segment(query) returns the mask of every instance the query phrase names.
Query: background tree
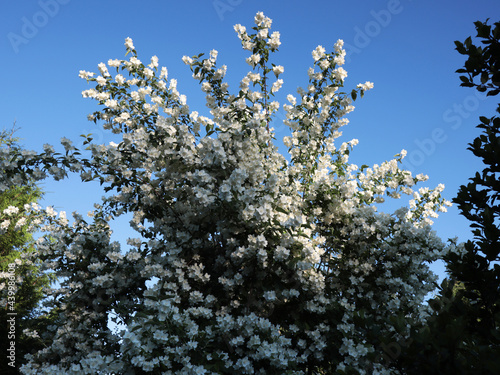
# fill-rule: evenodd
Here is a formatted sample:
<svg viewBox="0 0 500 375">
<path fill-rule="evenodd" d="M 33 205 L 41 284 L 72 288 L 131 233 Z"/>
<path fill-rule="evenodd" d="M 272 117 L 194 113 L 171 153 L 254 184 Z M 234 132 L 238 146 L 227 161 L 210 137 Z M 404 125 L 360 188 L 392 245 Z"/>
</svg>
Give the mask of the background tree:
<svg viewBox="0 0 500 375">
<path fill-rule="evenodd" d="M 42 196 L 42 190 L 31 181 L 21 186 L 14 186 L 0 194 L 0 271 L 2 276 L 0 294 L 1 301 L 0 318 L 1 323 L 0 334 L 0 349 L 2 353 L 2 361 L 0 361 L 0 373 L 5 374 L 17 374 L 21 365 L 25 362 L 23 358 L 27 354 L 41 349 L 48 344 L 42 337 L 46 327 L 52 319 L 42 309 L 41 303 L 46 296 L 45 288 L 49 285 L 51 278 L 40 270 L 40 262 L 32 257 L 35 248 L 33 234 L 37 227 L 36 219 L 28 213 Z M 16 312 L 16 359 L 14 368 L 4 360 L 11 340 L 7 339 L 7 324 L 8 312 Z M 21 149 L 13 135 L 15 130 L 3 131 L 0 135 L 0 146 L 18 151 Z M 14 269 L 15 277 L 15 304 L 7 304 L 8 279 Z"/>
<path fill-rule="evenodd" d="M 474 239 L 466 242 L 464 254 L 452 254 L 447 260 L 447 267 L 452 278 L 463 283 L 464 296 L 472 313 L 465 318 L 469 332 L 473 335 L 479 360 L 492 366 L 495 362 L 494 373 L 500 372 L 498 357 L 500 353 L 500 266 L 498 262 L 500 258 L 500 119 L 496 116 L 489 118 L 482 116 L 477 128 L 482 130 L 482 134 L 473 141 L 468 149 L 476 156 L 482 159 L 485 166 L 482 172 L 477 172 L 467 185 L 461 186 L 457 196 L 454 200 L 462 214 L 470 221 Z M 500 91 L 500 22 L 496 22 L 493 26 L 477 21 L 475 25 L 482 46 L 475 46 L 468 37 L 464 43 L 456 42 L 458 52 L 468 57 L 464 68 L 457 70 L 458 74 L 466 72 L 467 76 L 461 76 L 462 86 L 473 87 L 489 96 L 496 96 Z M 496 111 L 500 114 L 500 103 Z"/>
<path fill-rule="evenodd" d="M 445 259 L 449 277 L 442 283 L 440 294 L 429 302 L 434 310 L 426 325 L 414 327 L 410 345 L 395 359 L 393 366 L 409 374 L 500 374 L 500 264 L 500 211 L 500 118 L 495 117 L 480 117 L 480 124 L 476 127 L 483 132 L 470 144 L 469 150 L 482 159 L 485 168 L 470 179 L 469 183 L 460 187 L 457 197 L 453 201 L 462 213 L 471 223 L 473 238 L 465 243 L 462 250 L 448 253 Z M 475 26 L 481 45 L 474 45 L 470 36 L 463 42 L 455 41 L 457 52 L 467 56 L 464 68 L 458 69 L 462 87 L 473 87 L 489 96 L 496 96 L 500 91 L 500 22 L 492 26 L 478 21 Z M 500 114 L 500 104 L 497 110 Z"/>
</svg>

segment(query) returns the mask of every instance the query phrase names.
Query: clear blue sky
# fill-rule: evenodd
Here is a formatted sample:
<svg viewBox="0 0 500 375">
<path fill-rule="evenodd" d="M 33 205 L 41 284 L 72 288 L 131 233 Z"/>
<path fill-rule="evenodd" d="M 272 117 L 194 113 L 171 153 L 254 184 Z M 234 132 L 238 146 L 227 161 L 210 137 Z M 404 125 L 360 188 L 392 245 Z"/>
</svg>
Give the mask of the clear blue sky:
<svg viewBox="0 0 500 375">
<path fill-rule="evenodd" d="M 107 143 L 114 138 L 86 120 L 86 115 L 97 109 L 96 102 L 81 97 L 81 91 L 90 88 L 78 75 L 79 70 L 97 71 L 97 64 L 112 58 L 124 58 L 124 38 L 131 37 L 142 61 L 148 61 L 153 54 L 159 57 L 160 65 L 169 68 L 169 77 L 178 79 L 180 92 L 187 95 L 192 110 L 203 111 L 203 97 L 188 68 L 181 61 L 182 56 L 218 49 L 219 63 L 228 65 L 228 78 L 233 88 L 250 67 L 243 61 L 246 56 L 232 28 L 237 22 L 252 28 L 255 12 L 262 11 L 273 20 L 273 30 L 281 33 L 282 46 L 273 61 L 285 67 L 282 98 L 307 83 L 307 69 L 312 63 L 311 52 L 319 43 L 329 50 L 338 39 L 344 40 L 348 56 L 345 68 L 349 74 L 345 85 L 350 89 L 366 81 L 373 81 L 376 87 L 355 104 L 356 110 L 348 116 L 350 123 L 344 130 L 344 140 L 358 138 L 360 143 L 352 154 L 352 161 L 358 164 L 382 163 L 404 148 L 408 151 L 409 168 L 412 172 L 429 174 L 430 180 L 424 185 L 433 187 L 442 182 L 446 185 L 445 198 L 452 200 L 458 189 L 481 165 L 465 147 L 479 132 L 475 128 L 480 115 L 493 116 L 496 101 L 475 94 L 474 90 L 459 87 L 459 77 L 454 71 L 463 66 L 465 59 L 454 50 L 454 42 L 475 34 L 473 21 L 500 20 L 500 2 L 496 0 L 471 1 L 467 0 L 419 1 L 404 0 L 376 1 L 289 0 L 285 1 L 238 0 L 128 1 L 27 0 L 23 1 L 3 1 L 0 5 L 0 49 L 2 53 L 0 125 L 9 129 L 15 121 L 20 130 L 17 134 L 28 149 L 41 150 L 43 143 L 58 145 L 60 137 L 66 137 L 78 144 L 81 133 L 95 133 L 95 141 Z M 43 186 L 47 193 L 43 205 L 53 205 L 57 210 L 88 212 L 101 195 L 98 185 L 80 184 L 78 177 L 62 183 L 46 182 Z M 461 241 L 470 238 L 469 223 L 453 208 L 436 221 L 435 228 L 443 239 L 458 236 Z M 276 122 L 277 137 L 286 135 L 284 128 Z M 121 236 L 121 228 L 116 228 L 117 238 Z"/>
</svg>

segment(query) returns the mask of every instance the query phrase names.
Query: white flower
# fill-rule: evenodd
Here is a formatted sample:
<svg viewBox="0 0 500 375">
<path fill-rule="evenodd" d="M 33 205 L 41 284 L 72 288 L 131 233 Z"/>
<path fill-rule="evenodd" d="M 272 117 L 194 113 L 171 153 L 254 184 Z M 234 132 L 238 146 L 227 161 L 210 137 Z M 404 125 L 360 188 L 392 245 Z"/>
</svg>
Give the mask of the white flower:
<svg viewBox="0 0 500 375">
<path fill-rule="evenodd" d="M 123 255 L 121 253 L 117 252 L 111 252 L 107 254 L 107 257 L 113 262 L 117 262 L 123 258 Z"/>
<path fill-rule="evenodd" d="M 149 68 L 145 68 L 143 72 L 144 72 L 144 75 L 148 78 L 152 78 L 154 75 L 154 71 Z"/>
<path fill-rule="evenodd" d="M 325 56 L 325 48 L 320 45 L 318 46 L 317 46 L 315 50 L 312 51 L 312 55 L 314 60 L 317 61 L 321 59 Z"/>
<path fill-rule="evenodd" d="M 280 33 L 276 31 L 272 33 L 270 39 L 269 38 L 268 44 L 271 50 L 276 50 L 280 45 L 281 44 L 280 39 Z"/>
<path fill-rule="evenodd" d="M 98 85 L 103 86 L 107 83 L 107 81 L 104 77 L 100 76 L 99 75 L 96 79 L 96 80 L 98 84 Z"/>
<path fill-rule="evenodd" d="M 3 210 L 3 214 L 7 215 L 9 216 L 13 214 L 17 214 L 19 212 L 19 208 L 15 206 L 8 206 L 7 208 Z"/>
<path fill-rule="evenodd" d="M 221 68 L 217 69 L 217 70 L 214 75 L 215 80 L 216 79 L 220 79 L 224 77 L 227 71 L 227 66 L 225 65 L 224 64 Z"/>
<path fill-rule="evenodd" d="M 278 79 L 277 81 L 273 83 L 271 90 L 272 93 L 274 93 L 276 92 L 282 87 L 283 81 L 282 79 Z"/>
<path fill-rule="evenodd" d="M 25 225 L 27 221 L 26 217 L 21 217 L 23 218 L 20 218 L 17 222 L 15 226 L 15 230 L 19 230 L 20 229 Z"/>
<path fill-rule="evenodd" d="M 161 69 L 160 78 L 161 79 L 167 80 L 168 76 L 168 71 L 166 67 L 162 67 Z"/>
<path fill-rule="evenodd" d="M 211 58 L 212 62 L 215 62 L 216 60 L 218 55 L 218 51 L 216 50 L 211 50 L 210 53 L 210 60 Z"/>
<path fill-rule="evenodd" d="M 101 73 L 104 77 L 108 77 L 109 75 L 108 69 L 107 68 L 105 64 L 101 62 L 101 63 L 98 64 L 98 67 Z"/>
<path fill-rule="evenodd" d="M 132 56 L 129 61 L 131 65 L 137 67 L 141 65 L 141 61 L 137 58 L 134 56 Z"/>
<path fill-rule="evenodd" d="M 345 62 L 345 51 L 342 55 L 336 56 L 335 56 L 333 60 L 336 65 L 340 66 L 344 64 Z"/>
<path fill-rule="evenodd" d="M 358 84 L 357 87 L 362 89 L 363 91 L 367 91 L 373 88 L 374 86 L 372 82 L 371 82 L 368 81 L 363 84 Z"/>
<path fill-rule="evenodd" d="M 115 120 L 116 122 L 120 122 L 122 123 L 126 121 L 131 117 L 129 113 L 127 112 L 122 112 Z"/>
<path fill-rule="evenodd" d="M 137 101 L 141 100 L 141 96 L 138 91 L 134 91 L 130 93 L 130 96 L 132 100 Z"/>
<path fill-rule="evenodd" d="M 265 17 L 263 12 L 259 12 L 255 15 L 254 20 L 255 24 L 257 24 L 259 26 L 264 22 L 266 17 Z"/>
<path fill-rule="evenodd" d="M 256 44 L 254 43 L 252 43 L 248 41 L 244 42 L 243 41 L 242 45 L 245 50 L 252 51 Z"/>
<path fill-rule="evenodd" d="M 116 100 L 112 99 L 109 99 L 105 101 L 105 106 L 109 107 L 110 109 L 114 109 L 114 110 L 118 109 L 118 102 Z"/>
<path fill-rule="evenodd" d="M 205 59 L 203 62 L 203 68 L 208 71 L 214 66 L 214 62 L 210 59 Z"/>
<path fill-rule="evenodd" d="M 341 66 L 333 71 L 333 73 L 335 77 L 336 78 L 342 82 L 345 81 L 343 80 L 347 77 L 347 73 Z"/>
<path fill-rule="evenodd" d="M 0 229 L 5 230 L 10 226 L 10 220 L 5 220 L 1 223 L 0 224 Z"/>
<path fill-rule="evenodd" d="M 279 102 L 275 101 L 274 101 L 269 104 L 269 108 L 271 112 L 275 112 L 275 111 L 279 110 L 280 105 Z"/>
<path fill-rule="evenodd" d="M 234 25 L 234 30 L 240 35 L 246 33 L 246 27 L 239 24 L 235 24 L 237 25 Z"/>
<path fill-rule="evenodd" d="M 191 65 L 193 63 L 193 59 L 191 57 L 187 56 L 183 56 L 182 61 L 187 65 Z"/>
<path fill-rule="evenodd" d="M 261 77 L 259 73 L 255 73 L 249 72 L 247 76 L 251 81 L 255 83 L 259 81 L 260 79 L 261 81 Z"/>
<path fill-rule="evenodd" d="M 135 49 L 133 43 L 132 39 L 128 37 L 125 40 L 125 44 L 126 48 L 130 50 L 134 50 Z"/>
<path fill-rule="evenodd" d="M 48 216 L 53 217 L 55 217 L 57 214 L 53 208 L 49 206 L 50 207 L 46 207 L 46 210 L 45 210 Z"/>
<path fill-rule="evenodd" d="M 284 67 L 280 65 L 273 67 L 273 72 L 276 76 L 277 78 L 281 73 L 282 75 L 284 71 Z"/>
<path fill-rule="evenodd" d="M 121 60 L 115 59 L 112 59 L 108 60 L 108 65 L 111 67 L 119 67 L 121 64 Z"/>
<path fill-rule="evenodd" d="M 41 338 L 36 330 L 24 329 L 23 332 L 26 336 L 33 338 Z"/>
<path fill-rule="evenodd" d="M 94 73 L 82 70 L 80 70 L 79 73 L 79 77 L 84 79 L 88 79 L 92 77 L 93 77 Z"/>
<path fill-rule="evenodd" d="M 115 80 L 119 85 L 123 85 L 124 84 L 126 80 L 125 79 L 122 74 L 118 74 L 115 76 Z"/>
<path fill-rule="evenodd" d="M 287 95 L 287 99 L 292 105 L 296 105 L 296 99 L 293 95 L 289 94 Z"/>
<path fill-rule="evenodd" d="M 209 93 L 212 89 L 212 88 L 209 82 L 203 82 L 202 85 L 202 91 L 205 91 L 203 92 Z"/>
<path fill-rule="evenodd" d="M 264 292 L 264 298 L 269 301 L 272 301 L 276 300 L 276 295 L 275 291 L 268 291 Z"/>
<path fill-rule="evenodd" d="M 262 39 L 267 38 L 268 36 L 268 30 L 269 29 L 265 28 L 260 30 L 259 31 L 257 34 L 257 38 Z"/>
<path fill-rule="evenodd" d="M 151 63 L 149 65 L 150 68 L 157 68 L 158 66 L 158 62 L 159 60 L 157 56 L 156 55 L 151 57 Z"/>
<path fill-rule="evenodd" d="M 319 67 L 320 66 L 322 70 L 325 70 L 329 68 L 330 66 L 330 61 L 328 59 L 324 59 L 319 63 Z"/>
<path fill-rule="evenodd" d="M 254 54 L 252 55 L 246 59 L 246 61 L 249 65 L 254 66 L 261 60 L 261 56 L 258 54 Z"/>
<path fill-rule="evenodd" d="M 343 44 L 344 46 L 344 41 L 340 39 L 338 40 L 337 41 L 334 46 L 334 49 L 336 53 L 340 53 L 342 52 Z"/>
</svg>

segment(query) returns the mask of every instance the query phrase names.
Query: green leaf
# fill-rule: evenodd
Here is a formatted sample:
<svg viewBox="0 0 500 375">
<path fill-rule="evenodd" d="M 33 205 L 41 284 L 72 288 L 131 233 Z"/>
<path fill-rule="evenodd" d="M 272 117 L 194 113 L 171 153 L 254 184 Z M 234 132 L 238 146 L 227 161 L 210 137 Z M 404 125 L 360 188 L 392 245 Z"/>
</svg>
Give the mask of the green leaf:
<svg viewBox="0 0 500 375">
<path fill-rule="evenodd" d="M 484 124 L 488 124 L 490 123 L 490 119 L 484 116 L 480 116 L 479 118 L 482 123 Z"/>
<path fill-rule="evenodd" d="M 275 208 L 276 211 L 286 214 L 289 214 L 289 211 L 286 210 L 281 207 L 277 206 Z"/>
<path fill-rule="evenodd" d="M 470 81 L 468 77 L 464 76 L 461 76 L 459 77 L 460 79 L 463 83 L 468 83 L 466 84 L 470 83 Z"/>
<path fill-rule="evenodd" d="M 464 43 L 458 42 L 460 41 L 455 41 L 456 49 L 460 54 L 466 54 L 466 50 L 463 44 Z"/>
<path fill-rule="evenodd" d="M 470 35 L 464 42 L 465 47 L 470 48 L 472 45 L 472 41 Z"/>
<path fill-rule="evenodd" d="M 494 30 L 493 31 L 493 38 L 497 40 L 500 39 L 500 23 L 496 23 L 496 26 Z"/>
<path fill-rule="evenodd" d="M 491 26 L 485 24 L 478 21 L 479 22 L 475 22 L 476 27 L 477 31 L 477 37 L 484 38 L 488 38 L 490 35 L 491 30 Z"/>
<path fill-rule="evenodd" d="M 481 74 L 480 80 L 482 84 L 485 84 L 489 79 L 489 75 L 487 71 L 483 71 Z"/>
</svg>

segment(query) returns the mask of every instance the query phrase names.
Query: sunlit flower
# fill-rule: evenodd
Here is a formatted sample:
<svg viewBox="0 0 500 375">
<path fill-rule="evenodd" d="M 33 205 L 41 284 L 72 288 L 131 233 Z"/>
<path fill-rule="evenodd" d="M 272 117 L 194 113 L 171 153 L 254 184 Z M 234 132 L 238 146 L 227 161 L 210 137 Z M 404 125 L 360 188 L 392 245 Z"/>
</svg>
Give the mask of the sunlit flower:
<svg viewBox="0 0 500 375">
<path fill-rule="evenodd" d="M 126 48 L 130 50 L 134 50 L 135 49 L 133 43 L 132 39 L 128 37 L 125 40 L 125 44 Z"/>
</svg>

